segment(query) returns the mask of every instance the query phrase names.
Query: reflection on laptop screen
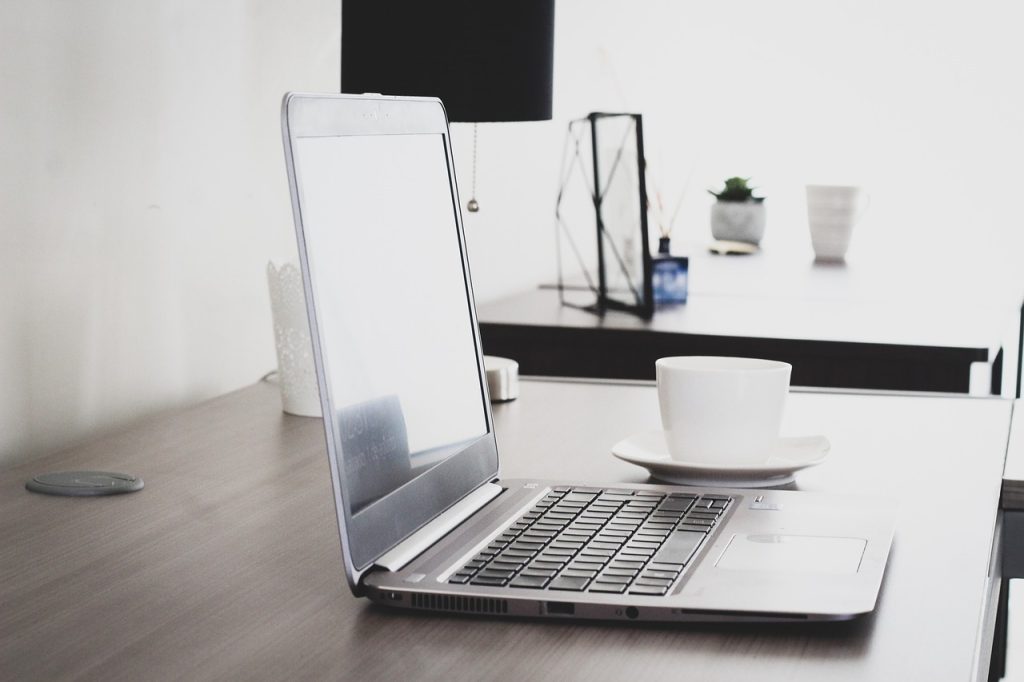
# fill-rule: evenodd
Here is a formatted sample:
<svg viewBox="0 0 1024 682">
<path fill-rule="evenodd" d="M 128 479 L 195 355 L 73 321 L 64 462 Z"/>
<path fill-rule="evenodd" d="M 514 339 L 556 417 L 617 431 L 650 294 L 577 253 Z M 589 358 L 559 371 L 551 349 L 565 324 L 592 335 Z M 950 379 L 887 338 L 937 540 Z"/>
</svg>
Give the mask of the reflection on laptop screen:
<svg viewBox="0 0 1024 682">
<path fill-rule="evenodd" d="M 333 419 L 339 470 L 344 471 L 350 514 L 358 512 L 487 434 L 487 421 L 461 259 L 453 195 L 449 184 L 444 136 L 438 134 L 301 138 L 295 148 L 296 173 L 303 178 L 303 226 L 312 288 L 317 305 L 326 380 L 335 411 Z"/>
</svg>

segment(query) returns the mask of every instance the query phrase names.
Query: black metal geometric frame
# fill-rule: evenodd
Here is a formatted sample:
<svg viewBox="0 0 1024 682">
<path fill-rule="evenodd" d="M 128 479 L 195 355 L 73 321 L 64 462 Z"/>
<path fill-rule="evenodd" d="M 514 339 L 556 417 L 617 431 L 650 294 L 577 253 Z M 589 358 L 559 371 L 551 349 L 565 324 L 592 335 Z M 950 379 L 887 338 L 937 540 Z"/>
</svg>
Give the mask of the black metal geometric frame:
<svg viewBox="0 0 1024 682">
<path fill-rule="evenodd" d="M 557 245 L 559 252 L 558 288 L 561 304 L 582 308 L 601 315 L 608 310 L 620 310 L 649 320 L 655 311 L 652 283 L 652 261 L 649 245 L 647 212 L 648 204 L 646 185 L 642 119 L 641 114 L 592 112 L 585 118 L 570 122 L 565 148 L 572 151 L 564 155 L 556 216 Z M 617 173 L 624 173 L 622 159 L 630 138 L 634 138 L 636 144 L 638 204 L 639 208 L 641 279 L 638 283 L 630 279 L 625 258 L 607 229 L 604 208 L 606 193 Z M 561 211 L 563 196 L 572 174 L 582 172 L 591 188 L 591 200 L 594 206 L 597 247 L 596 278 L 592 277 Z M 567 241 L 580 267 L 587 286 L 597 298 L 592 305 L 578 306 L 566 300 L 564 292 L 576 288 L 564 281 L 562 269 L 562 239 Z M 613 158 L 601 158 L 601 146 L 598 139 L 599 121 L 613 118 L 632 119 L 622 140 L 615 147 Z M 609 275 L 614 269 L 624 276 L 629 288 L 626 292 L 613 291 L 608 286 Z M 592 172 L 588 174 L 584 154 L 589 156 Z"/>
</svg>

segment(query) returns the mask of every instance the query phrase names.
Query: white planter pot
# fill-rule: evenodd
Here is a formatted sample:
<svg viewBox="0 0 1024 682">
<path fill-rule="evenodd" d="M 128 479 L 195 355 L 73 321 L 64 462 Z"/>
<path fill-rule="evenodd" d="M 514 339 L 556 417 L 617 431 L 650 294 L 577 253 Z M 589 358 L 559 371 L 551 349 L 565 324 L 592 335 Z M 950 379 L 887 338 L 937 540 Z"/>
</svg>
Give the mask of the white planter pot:
<svg viewBox="0 0 1024 682">
<path fill-rule="evenodd" d="M 760 202 L 728 202 L 718 201 L 711 206 L 711 228 L 714 239 L 722 241 L 737 241 L 758 245 L 765 231 L 766 218 L 765 205 Z"/>
</svg>

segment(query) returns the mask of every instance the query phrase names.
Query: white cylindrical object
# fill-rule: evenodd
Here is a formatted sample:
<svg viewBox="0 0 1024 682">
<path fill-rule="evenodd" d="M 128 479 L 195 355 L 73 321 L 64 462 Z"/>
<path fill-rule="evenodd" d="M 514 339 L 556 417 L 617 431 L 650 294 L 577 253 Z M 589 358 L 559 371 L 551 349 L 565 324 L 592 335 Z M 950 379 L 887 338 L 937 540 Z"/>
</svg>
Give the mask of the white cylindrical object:
<svg viewBox="0 0 1024 682">
<path fill-rule="evenodd" d="M 807 185 L 806 190 L 808 223 L 816 259 L 826 261 L 840 261 L 845 258 L 852 236 L 852 230 L 864 211 L 865 205 L 861 188 L 854 186 Z"/>
<path fill-rule="evenodd" d="M 519 392 L 518 369 L 519 365 L 516 361 L 501 357 L 484 355 L 484 361 L 489 394 L 491 402 L 502 402 L 514 400 L 518 397 Z"/>
<path fill-rule="evenodd" d="M 285 263 L 278 269 L 272 262 L 268 262 L 267 270 L 278 364 L 278 374 L 283 410 L 292 415 L 321 417 L 321 406 L 312 353 L 312 347 L 304 296 L 301 271 L 295 263 Z"/>
</svg>

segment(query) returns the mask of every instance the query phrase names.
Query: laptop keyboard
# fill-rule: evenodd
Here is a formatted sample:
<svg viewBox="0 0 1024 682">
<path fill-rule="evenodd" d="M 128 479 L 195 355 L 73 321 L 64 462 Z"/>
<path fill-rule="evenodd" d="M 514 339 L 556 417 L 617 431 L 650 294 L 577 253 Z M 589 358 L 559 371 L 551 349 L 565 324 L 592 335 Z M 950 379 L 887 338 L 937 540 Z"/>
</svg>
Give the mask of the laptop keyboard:
<svg viewBox="0 0 1024 682">
<path fill-rule="evenodd" d="M 568 487 L 556 487 L 449 578 L 449 583 L 568 591 L 646 595 L 665 595 L 733 501 L 729 496 Z"/>
</svg>

